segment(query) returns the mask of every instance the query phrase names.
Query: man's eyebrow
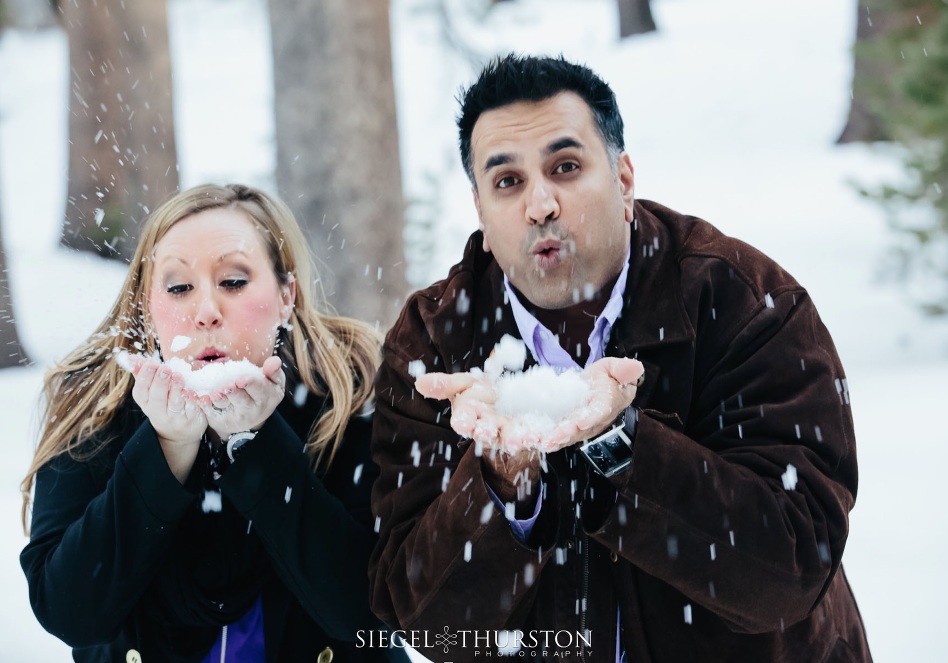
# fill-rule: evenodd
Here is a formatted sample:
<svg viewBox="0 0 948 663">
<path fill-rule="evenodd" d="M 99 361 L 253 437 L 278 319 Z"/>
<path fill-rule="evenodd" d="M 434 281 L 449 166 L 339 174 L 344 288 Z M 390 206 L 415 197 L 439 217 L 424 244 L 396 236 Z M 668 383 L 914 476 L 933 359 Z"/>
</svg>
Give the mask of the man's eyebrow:
<svg viewBox="0 0 948 663">
<path fill-rule="evenodd" d="M 574 148 L 583 149 L 584 145 L 577 140 L 571 137 L 565 137 L 557 140 L 548 145 L 547 150 L 547 154 L 552 154 L 558 151 L 569 148 Z"/>
<path fill-rule="evenodd" d="M 546 153 L 549 155 L 564 149 L 571 148 L 583 149 L 584 145 L 574 138 L 570 137 L 564 137 L 554 141 L 547 146 Z M 486 161 L 483 170 L 484 174 L 493 168 L 510 163 L 515 161 L 514 156 L 506 152 L 489 157 Z"/>
<path fill-rule="evenodd" d="M 555 140 L 546 147 L 546 154 L 553 154 L 562 150 L 572 147 L 582 150 L 585 146 L 574 138 L 568 136 Z M 506 153 L 496 154 L 488 159 L 484 164 L 484 171 L 485 173 L 491 169 L 514 161 L 513 155 Z"/>
<path fill-rule="evenodd" d="M 500 154 L 494 155 L 488 158 L 483 168 L 483 172 L 485 173 L 493 168 L 510 163 L 515 160 L 510 153 L 502 153 Z"/>
</svg>

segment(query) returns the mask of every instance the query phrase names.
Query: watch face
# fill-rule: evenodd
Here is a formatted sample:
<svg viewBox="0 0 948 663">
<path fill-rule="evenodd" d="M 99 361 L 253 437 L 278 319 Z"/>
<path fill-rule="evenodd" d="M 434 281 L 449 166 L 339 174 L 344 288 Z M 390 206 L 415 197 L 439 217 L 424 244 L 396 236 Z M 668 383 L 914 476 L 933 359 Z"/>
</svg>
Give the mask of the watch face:
<svg viewBox="0 0 948 663">
<path fill-rule="evenodd" d="M 632 448 L 622 439 L 620 431 L 613 431 L 585 444 L 580 450 L 599 472 L 608 477 L 622 470 L 631 465 L 633 454 Z"/>
</svg>

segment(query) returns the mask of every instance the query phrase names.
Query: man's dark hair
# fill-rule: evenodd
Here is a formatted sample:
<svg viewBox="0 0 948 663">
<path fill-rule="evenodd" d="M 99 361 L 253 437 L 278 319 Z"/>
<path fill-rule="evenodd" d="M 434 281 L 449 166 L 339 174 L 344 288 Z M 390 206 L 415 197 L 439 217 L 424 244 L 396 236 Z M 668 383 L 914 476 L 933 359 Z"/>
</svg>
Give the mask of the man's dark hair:
<svg viewBox="0 0 948 663">
<path fill-rule="evenodd" d="M 462 161 L 469 178 L 475 186 L 473 159 L 471 152 L 471 138 L 474 125 L 482 113 L 517 102 L 540 102 L 566 91 L 577 93 L 590 108 L 608 152 L 617 155 L 624 149 L 623 123 L 613 90 L 600 77 L 587 67 L 566 61 L 562 56 L 557 58 L 526 56 L 510 53 L 493 60 L 484 67 L 476 81 L 460 95 L 461 110 L 457 122 L 459 130 L 459 144 Z"/>
</svg>

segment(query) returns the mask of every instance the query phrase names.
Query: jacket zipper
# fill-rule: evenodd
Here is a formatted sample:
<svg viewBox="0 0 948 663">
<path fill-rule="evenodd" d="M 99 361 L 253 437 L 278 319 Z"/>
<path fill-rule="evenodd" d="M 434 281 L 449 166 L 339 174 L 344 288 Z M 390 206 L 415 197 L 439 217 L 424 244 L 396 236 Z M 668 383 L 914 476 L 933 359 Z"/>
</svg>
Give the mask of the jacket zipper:
<svg viewBox="0 0 948 663">
<path fill-rule="evenodd" d="M 581 602 L 581 611 L 580 632 L 585 640 L 586 634 L 587 602 L 588 588 L 589 564 L 588 559 L 589 555 L 588 544 L 588 536 L 584 531 L 582 543 L 583 547 L 582 553 L 583 559 L 583 576 Z M 580 644 L 580 657 L 582 661 L 586 662 L 586 657 L 585 644 Z"/>
<path fill-rule="evenodd" d="M 586 634 L 586 629 L 588 606 L 589 562 L 589 539 L 584 529 L 583 532 L 581 553 L 583 560 L 583 572 L 581 598 L 580 632 L 585 640 Z M 585 480 L 580 499 L 584 499 L 589 488 L 590 481 L 589 476 L 590 471 L 588 466 L 585 466 Z M 586 651 L 585 644 L 580 643 L 579 659 L 585 663 L 586 659 Z M 576 518 L 576 523 L 582 530 L 582 524 L 579 520 L 578 516 L 574 513 L 574 518 Z M 572 457 L 574 462 L 578 462 L 578 453 Z"/>
<path fill-rule="evenodd" d="M 226 650 L 227 642 L 227 636 L 228 626 L 224 625 L 222 628 L 221 643 L 221 650 L 220 663 L 225 663 Z"/>
</svg>

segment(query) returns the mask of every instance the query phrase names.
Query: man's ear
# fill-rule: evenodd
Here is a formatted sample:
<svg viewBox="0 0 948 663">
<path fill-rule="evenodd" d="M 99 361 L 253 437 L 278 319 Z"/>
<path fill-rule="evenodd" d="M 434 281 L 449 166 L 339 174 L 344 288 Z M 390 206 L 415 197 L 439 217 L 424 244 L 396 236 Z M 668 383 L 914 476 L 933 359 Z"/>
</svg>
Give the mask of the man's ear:
<svg viewBox="0 0 948 663">
<path fill-rule="evenodd" d="M 633 222 L 634 212 L 634 169 L 629 154 L 624 151 L 619 156 L 617 162 L 617 180 L 623 202 L 625 213 L 625 221 L 629 223 Z"/>
<path fill-rule="evenodd" d="M 482 246 L 484 251 L 488 253 L 491 251 L 488 240 L 485 225 L 483 221 L 483 216 L 478 194 L 476 187 L 472 187 L 472 193 L 474 202 L 478 215 L 479 224 L 478 226 L 483 234 L 483 241 Z"/>
</svg>

